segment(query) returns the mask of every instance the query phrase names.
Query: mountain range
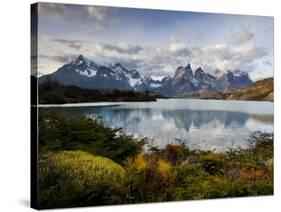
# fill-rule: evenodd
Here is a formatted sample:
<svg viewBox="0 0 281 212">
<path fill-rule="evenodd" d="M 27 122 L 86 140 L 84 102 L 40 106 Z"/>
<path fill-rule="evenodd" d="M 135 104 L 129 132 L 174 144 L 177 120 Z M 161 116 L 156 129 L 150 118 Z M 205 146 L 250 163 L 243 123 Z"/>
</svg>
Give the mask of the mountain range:
<svg viewBox="0 0 281 212">
<path fill-rule="evenodd" d="M 145 91 L 145 90 L 167 96 L 176 96 L 186 94 L 195 93 L 202 90 L 217 91 L 223 91 L 226 89 L 240 89 L 250 86 L 254 83 L 249 77 L 248 73 L 237 70 L 233 71 L 229 70 L 226 73 L 220 72 L 215 75 L 208 74 L 200 67 L 193 71 L 190 64 L 184 67 L 183 66 L 179 66 L 172 77 L 168 76 L 165 77 L 161 80 L 155 80 L 148 76 L 141 76 L 137 70 L 124 68 L 119 62 L 114 65 L 107 65 L 109 66 L 100 65 L 88 59 L 80 54 L 76 59 L 64 65 L 54 72 L 39 78 L 39 83 L 41 84 L 45 82 L 49 79 L 59 82 L 65 85 L 71 85 L 83 88 L 87 88 L 101 90 L 110 90 L 115 89 L 122 90 Z"/>
</svg>

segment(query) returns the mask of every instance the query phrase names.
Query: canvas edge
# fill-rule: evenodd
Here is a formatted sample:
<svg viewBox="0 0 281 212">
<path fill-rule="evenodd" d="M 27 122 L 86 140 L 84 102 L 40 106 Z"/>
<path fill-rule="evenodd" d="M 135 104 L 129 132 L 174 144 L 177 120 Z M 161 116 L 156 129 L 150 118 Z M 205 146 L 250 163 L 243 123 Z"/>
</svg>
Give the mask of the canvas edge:
<svg viewBox="0 0 281 212">
<path fill-rule="evenodd" d="M 30 180 L 31 189 L 30 196 L 30 207 L 34 209 L 38 209 L 38 183 L 37 175 L 38 169 L 37 165 L 38 159 L 38 112 L 37 101 L 38 97 L 37 82 L 37 67 L 38 45 L 38 3 L 30 4 L 30 40 L 31 38 L 30 55 L 31 62 L 30 69 L 31 73 L 30 74 L 30 86 L 31 104 L 30 108 L 31 120 L 31 130 L 30 134 L 31 138 L 30 149 L 31 147 L 30 163 L 31 167 L 30 172 L 31 175 Z"/>
</svg>

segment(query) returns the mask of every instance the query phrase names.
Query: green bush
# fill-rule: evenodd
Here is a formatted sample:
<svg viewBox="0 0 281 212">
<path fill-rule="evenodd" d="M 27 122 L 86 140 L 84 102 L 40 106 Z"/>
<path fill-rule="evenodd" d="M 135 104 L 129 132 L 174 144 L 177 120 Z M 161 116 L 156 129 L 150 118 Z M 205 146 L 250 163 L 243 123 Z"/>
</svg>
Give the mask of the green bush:
<svg viewBox="0 0 281 212">
<path fill-rule="evenodd" d="M 238 197 L 249 196 L 268 195 L 272 195 L 273 193 L 273 183 L 272 178 L 256 180 L 252 180 L 248 178 L 242 177 L 230 183 L 226 189 L 225 190 L 227 197 Z"/>
<path fill-rule="evenodd" d="M 120 188 L 120 182 L 124 181 L 125 171 L 121 166 L 106 158 L 89 154 L 81 151 L 64 151 L 55 153 L 48 152 L 41 155 L 39 161 L 39 208 L 65 207 L 101 204 L 109 204 L 114 203 L 113 198 L 109 199 L 107 192 L 109 188 L 111 192 Z M 109 196 L 114 197 L 113 192 Z"/>
<path fill-rule="evenodd" d="M 114 129 L 103 125 L 100 120 L 88 118 L 83 116 L 72 117 L 67 117 L 65 114 L 52 112 L 47 112 L 41 109 L 39 116 L 39 145 L 41 150 L 55 151 L 68 150 L 82 150 L 97 155 L 107 157 L 119 163 L 123 161 L 128 157 L 133 156 L 142 151 L 142 146 L 146 143 L 146 139 L 135 139 L 130 135 L 126 135 L 124 131 L 120 129 Z"/>
<path fill-rule="evenodd" d="M 167 160 L 173 164 L 177 164 L 186 159 L 187 156 L 189 152 L 188 148 L 181 144 L 167 144 L 165 148 L 165 156 Z"/>
<path fill-rule="evenodd" d="M 224 159 L 224 155 L 222 154 L 214 153 L 210 153 L 206 155 L 203 155 L 201 158 L 201 160 L 202 166 L 205 171 L 210 174 L 213 175 L 221 173 L 223 173 Z"/>
</svg>

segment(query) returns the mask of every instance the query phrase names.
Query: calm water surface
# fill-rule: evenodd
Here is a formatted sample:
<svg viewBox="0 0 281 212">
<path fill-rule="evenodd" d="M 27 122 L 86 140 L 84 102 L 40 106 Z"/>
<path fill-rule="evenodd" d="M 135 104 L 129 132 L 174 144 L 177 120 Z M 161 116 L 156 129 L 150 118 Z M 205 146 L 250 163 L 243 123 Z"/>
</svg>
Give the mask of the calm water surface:
<svg viewBox="0 0 281 212">
<path fill-rule="evenodd" d="M 273 132 L 273 103 L 269 102 L 241 101 L 205 100 L 183 99 L 161 99 L 156 102 L 106 103 L 90 103 L 68 104 L 60 106 L 50 105 L 43 110 L 62 111 L 70 115 L 85 115 L 92 118 L 100 117 L 106 125 L 113 127 L 121 127 L 127 132 L 137 137 L 147 137 L 152 140 L 153 145 L 162 147 L 169 143 L 176 143 L 175 138 L 181 139 L 191 148 L 206 150 L 224 151 L 229 147 L 246 147 L 249 133 L 258 130 L 266 132 Z"/>
</svg>

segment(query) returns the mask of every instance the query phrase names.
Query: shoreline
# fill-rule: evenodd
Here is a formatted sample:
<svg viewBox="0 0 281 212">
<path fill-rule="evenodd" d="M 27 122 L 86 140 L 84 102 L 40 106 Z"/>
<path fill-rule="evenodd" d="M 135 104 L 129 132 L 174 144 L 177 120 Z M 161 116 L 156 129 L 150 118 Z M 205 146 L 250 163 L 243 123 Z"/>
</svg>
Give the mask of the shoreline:
<svg viewBox="0 0 281 212">
<path fill-rule="evenodd" d="M 176 99 L 183 100 L 198 100 L 207 101 L 209 100 L 214 101 L 218 101 L 237 102 L 254 102 L 259 103 L 263 102 L 266 103 L 270 103 L 274 104 L 274 101 L 260 100 L 251 100 L 231 99 L 221 99 L 201 98 L 193 98 L 175 97 L 171 97 L 169 98 L 158 98 L 154 101 L 110 101 L 90 102 L 78 102 L 59 104 L 41 104 L 33 105 L 31 106 L 46 107 L 73 107 L 79 104 L 79 106 L 112 106 L 117 106 L 130 103 L 145 103 L 158 102 L 158 100 L 167 100 L 171 99 L 178 100 Z M 88 105 L 90 104 L 97 104 L 95 105 Z"/>
</svg>

